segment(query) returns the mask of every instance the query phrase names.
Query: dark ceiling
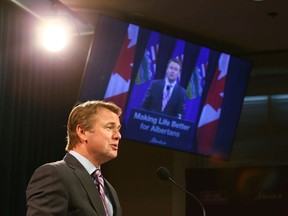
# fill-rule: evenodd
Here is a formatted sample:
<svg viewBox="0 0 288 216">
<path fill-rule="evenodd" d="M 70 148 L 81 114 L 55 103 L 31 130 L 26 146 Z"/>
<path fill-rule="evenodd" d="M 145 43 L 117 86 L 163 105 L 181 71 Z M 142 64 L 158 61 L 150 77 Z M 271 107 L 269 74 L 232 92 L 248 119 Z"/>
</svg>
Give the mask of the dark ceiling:
<svg viewBox="0 0 288 216">
<path fill-rule="evenodd" d="M 245 0 L 141 0 L 61 0 L 60 3 L 70 9 L 79 17 L 89 23 L 94 23 L 100 13 L 134 22 L 176 36 L 220 50 L 234 54 L 248 59 L 254 61 L 253 73 L 286 74 L 288 69 L 288 0 L 265 0 L 261 1 Z M 18 3 L 28 5 L 28 8 L 34 4 L 35 0 L 19 0 Z M 41 1 L 54 2 L 59 3 L 57 0 L 39 0 Z"/>
<path fill-rule="evenodd" d="M 177 34 L 186 39 L 229 52 L 258 61 L 261 56 L 265 57 L 264 64 L 266 61 L 265 56 L 270 57 L 278 56 L 283 62 L 279 61 L 279 66 L 275 65 L 279 69 L 287 65 L 288 49 L 288 0 L 265 0 L 261 1 L 245 0 L 154 0 L 84 0 L 61 0 L 62 3 L 90 22 L 94 22 L 95 18 L 99 12 L 118 17 L 127 19 L 145 24 L 159 29 L 172 34 Z"/>
</svg>

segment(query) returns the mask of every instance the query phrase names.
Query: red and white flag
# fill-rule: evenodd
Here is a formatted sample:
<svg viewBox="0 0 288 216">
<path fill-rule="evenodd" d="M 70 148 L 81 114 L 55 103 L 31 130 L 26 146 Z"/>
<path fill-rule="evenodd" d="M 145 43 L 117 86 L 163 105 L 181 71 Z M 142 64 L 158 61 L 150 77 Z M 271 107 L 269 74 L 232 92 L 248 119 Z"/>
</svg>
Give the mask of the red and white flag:
<svg viewBox="0 0 288 216">
<path fill-rule="evenodd" d="M 111 101 L 113 102 L 123 109 L 126 103 L 128 91 L 129 90 L 132 72 L 133 67 L 134 55 L 138 36 L 139 26 L 134 25 L 130 24 L 125 38 L 122 45 L 119 56 L 113 71 L 111 75 L 109 83 L 104 97 L 106 101 Z"/>
<path fill-rule="evenodd" d="M 197 134 L 199 152 L 205 154 L 210 153 L 213 147 L 217 130 L 218 123 L 221 115 L 221 111 L 222 103 L 224 95 L 224 90 L 229 63 L 230 55 L 222 53 L 220 56 L 217 69 L 216 70 L 205 101 L 205 104 L 202 110 L 198 125 Z"/>
</svg>

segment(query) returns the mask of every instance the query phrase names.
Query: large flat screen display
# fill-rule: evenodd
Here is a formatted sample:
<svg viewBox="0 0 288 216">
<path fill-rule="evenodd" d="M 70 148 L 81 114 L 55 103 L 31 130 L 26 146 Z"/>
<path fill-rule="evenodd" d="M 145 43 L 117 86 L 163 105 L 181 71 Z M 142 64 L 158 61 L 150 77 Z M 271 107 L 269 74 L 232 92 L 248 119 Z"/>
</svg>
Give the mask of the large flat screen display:
<svg viewBox="0 0 288 216">
<path fill-rule="evenodd" d="M 79 101 L 98 99 L 112 101 L 123 109 L 122 121 L 122 138 L 142 143 L 223 159 L 229 159 L 240 115 L 251 67 L 251 62 L 226 53 L 193 43 L 193 38 L 189 41 L 135 24 L 105 16 L 100 16 L 98 20 L 79 95 Z"/>
</svg>

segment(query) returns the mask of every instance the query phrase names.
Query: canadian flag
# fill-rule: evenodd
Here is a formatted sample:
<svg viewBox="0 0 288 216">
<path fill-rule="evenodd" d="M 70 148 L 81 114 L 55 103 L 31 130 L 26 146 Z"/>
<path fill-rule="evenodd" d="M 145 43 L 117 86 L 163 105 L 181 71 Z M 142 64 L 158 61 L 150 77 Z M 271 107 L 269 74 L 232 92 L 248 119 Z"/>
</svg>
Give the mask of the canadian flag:
<svg viewBox="0 0 288 216">
<path fill-rule="evenodd" d="M 125 38 L 122 45 L 119 56 L 113 71 L 111 75 L 109 83 L 104 97 L 106 101 L 112 101 L 124 110 L 126 102 L 131 79 L 134 58 L 135 48 L 137 41 L 138 36 L 139 26 L 134 25 L 130 24 Z"/>
<path fill-rule="evenodd" d="M 210 153 L 213 147 L 217 130 L 218 123 L 221 115 L 221 111 L 222 103 L 224 95 L 224 90 L 229 63 L 230 55 L 223 53 L 220 56 L 218 66 L 214 74 L 214 76 L 208 92 L 207 98 L 206 98 L 204 107 L 203 107 L 200 118 L 198 124 L 197 135 L 199 152 L 205 154 Z"/>
</svg>

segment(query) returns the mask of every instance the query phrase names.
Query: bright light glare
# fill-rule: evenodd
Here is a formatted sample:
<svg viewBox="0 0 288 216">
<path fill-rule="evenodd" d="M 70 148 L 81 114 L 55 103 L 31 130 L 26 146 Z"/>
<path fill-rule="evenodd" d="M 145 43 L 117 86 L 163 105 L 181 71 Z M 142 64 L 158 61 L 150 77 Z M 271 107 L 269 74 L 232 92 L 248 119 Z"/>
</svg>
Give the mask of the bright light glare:
<svg viewBox="0 0 288 216">
<path fill-rule="evenodd" d="M 42 38 L 44 45 L 45 48 L 52 52 L 57 52 L 61 50 L 66 46 L 68 39 L 67 31 L 66 31 L 64 26 L 59 23 L 51 23 L 45 27 L 43 31 L 43 35 Z"/>
</svg>

